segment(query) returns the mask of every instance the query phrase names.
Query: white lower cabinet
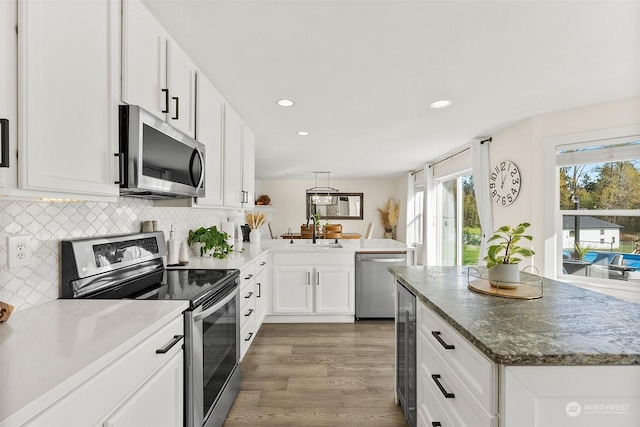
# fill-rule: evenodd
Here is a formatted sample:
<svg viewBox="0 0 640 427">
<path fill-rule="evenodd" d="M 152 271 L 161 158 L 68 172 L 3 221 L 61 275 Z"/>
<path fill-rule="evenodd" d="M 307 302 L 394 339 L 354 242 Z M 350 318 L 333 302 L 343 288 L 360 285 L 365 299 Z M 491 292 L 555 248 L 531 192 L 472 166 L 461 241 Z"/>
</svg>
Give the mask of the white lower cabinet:
<svg viewBox="0 0 640 427">
<path fill-rule="evenodd" d="M 262 324 L 266 310 L 267 272 L 266 266 L 267 262 L 267 254 L 263 254 L 241 269 L 240 274 L 240 332 L 240 360 L 242 360 L 256 336 Z"/>
<path fill-rule="evenodd" d="M 178 426 L 182 424 L 183 418 L 183 404 L 182 393 L 176 392 L 183 388 L 184 357 L 183 352 L 176 352 L 158 372 L 151 378 L 111 416 L 103 423 L 103 427 L 137 427 L 145 425 L 162 426 Z"/>
<path fill-rule="evenodd" d="M 439 425 L 443 427 L 498 427 L 497 405 L 498 399 L 497 387 L 498 381 L 497 366 L 471 345 L 456 331 L 439 318 L 432 310 L 421 302 L 417 306 L 417 353 L 416 357 L 417 387 L 418 425 L 427 426 Z"/>
<path fill-rule="evenodd" d="M 640 426 L 640 365 L 609 366 L 501 366 L 501 426 L 512 427 L 598 427 L 602 426 L 631 427 Z"/>
<path fill-rule="evenodd" d="M 84 382 L 25 424 L 27 426 L 65 426 L 69 427 L 104 426 L 137 426 L 148 425 L 170 427 L 182 425 L 184 406 L 184 388 L 183 347 L 184 322 L 181 315 L 143 341 L 123 356 L 115 360 L 104 369 Z M 159 349 L 167 350 L 163 353 L 157 353 Z"/>
<path fill-rule="evenodd" d="M 255 300 L 256 318 L 257 330 L 263 322 L 267 312 L 267 304 L 269 284 L 269 276 L 267 266 L 267 253 L 255 260 Z"/>
<path fill-rule="evenodd" d="M 352 316 L 355 312 L 355 302 L 353 254 L 334 253 L 330 254 L 322 253 L 277 253 L 273 253 L 272 298 L 272 305 L 270 314 L 279 315 L 347 315 Z"/>
</svg>

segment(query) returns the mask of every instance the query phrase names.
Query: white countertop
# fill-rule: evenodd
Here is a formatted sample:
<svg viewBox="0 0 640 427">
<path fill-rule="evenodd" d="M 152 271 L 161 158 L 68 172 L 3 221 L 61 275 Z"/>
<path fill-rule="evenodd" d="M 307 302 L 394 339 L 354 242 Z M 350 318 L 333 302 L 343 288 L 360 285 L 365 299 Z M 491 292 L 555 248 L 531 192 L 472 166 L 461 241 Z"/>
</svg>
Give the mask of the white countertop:
<svg viewBox="0 0 640 427">
<path fill-rule="evenodd" d="M 0 424 L 20 425 L 28 414 L 37 413 L 130 350 L 142 340 L 181 314 L 188 306 L 187 301 L 79 300 L 64 300 L 60 299 L 14 313 L 6 323 L 0 324 Z"/>
<path fill-rule="evenodd" d="M 274 252 L 284 252 L 318 250 L 337 252 L 365 253 L 370 252 L 407 252 L 416 250 L 404 243 L 389 239 L 345 239 L 339 240 L 342 248 L 322 248 L 328 243 L 333 243 L 334 239 L 318 239 L 315 249 L 310 239 L 294 239 L 294 243 L 290 244 L 290 239 L 263 239 L 260 244 L 242 243 L 242 251 L 232 252 L 226 259 L 217 259 L 210 256 L 202 257 L 192 255 L 187 266 L 170 267 L 182 269 L 241 269 L 258 257 L 269 251 Z"/>
</svg>

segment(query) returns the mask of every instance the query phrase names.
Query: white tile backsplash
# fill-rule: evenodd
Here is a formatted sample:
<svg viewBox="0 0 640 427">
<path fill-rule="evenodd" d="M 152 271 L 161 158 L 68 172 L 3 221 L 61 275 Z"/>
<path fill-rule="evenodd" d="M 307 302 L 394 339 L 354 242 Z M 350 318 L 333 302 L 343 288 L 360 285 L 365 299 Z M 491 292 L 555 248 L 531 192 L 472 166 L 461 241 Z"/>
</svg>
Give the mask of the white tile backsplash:
<svg viewBox="0 0 640 427">
<path fill-rule="evenodd" d="M 60 267 L 60 240 L 74 238 L 139 232 L 141 220 L 157 220 L 158 229 L 164 232 L 167 239 L 173 223 L 175 238 L 186 240 L 189 230 L 204 226 L 220 225 L 229 216 L 241 222 L 243 216 L 242 212 L 218 209 L 204 209 L 180 207 L 155 207 L 152 201 L 126 197 L 118 198 L 118 203 L 94 202 L 36 202 L 5 200 L 0 200 L 0 301 L 6 302 L 12 305 L 18 310 L 57 299 L 59 295 Z M 33 260 L 29 266 L 8 269 L 7 248 L 7 235 L 30 235 Z"/>
</svg>

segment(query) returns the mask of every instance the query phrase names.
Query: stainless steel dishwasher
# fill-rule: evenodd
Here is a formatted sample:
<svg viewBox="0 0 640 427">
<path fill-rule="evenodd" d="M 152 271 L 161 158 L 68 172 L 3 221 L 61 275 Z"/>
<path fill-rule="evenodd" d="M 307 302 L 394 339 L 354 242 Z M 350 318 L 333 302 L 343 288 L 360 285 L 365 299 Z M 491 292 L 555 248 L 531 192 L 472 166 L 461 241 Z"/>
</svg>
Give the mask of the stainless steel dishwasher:
<svg viewBox="0 0 640 427">
<path fill-rule="evenodd" d="M 407 256 L 406 252 L 368 252 L 356 253 L 356 271 L 355 275 L 356 291 L 356 307 L 355 314 L 356 320 L 365 319 L 393 319 L 395 315 L 394 295 L 396 291 L 394 279 L 386 267 L 393 266 L 407 266 Z"/>
</svg>

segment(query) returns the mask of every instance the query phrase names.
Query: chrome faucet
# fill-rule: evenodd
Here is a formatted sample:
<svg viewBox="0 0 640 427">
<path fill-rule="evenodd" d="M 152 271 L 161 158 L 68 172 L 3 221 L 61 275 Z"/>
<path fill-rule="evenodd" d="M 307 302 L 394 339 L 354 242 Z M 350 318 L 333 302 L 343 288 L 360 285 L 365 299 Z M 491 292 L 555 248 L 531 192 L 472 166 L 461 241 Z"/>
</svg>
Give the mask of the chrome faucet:
<svg viewBox="0 0 640 427">
<path fill-rule="evenodd" d="M 290 239 L 290 244 L 294 244 L 292 234 L 292 230 L 289 226 L 288 231 L 288 232 Z"/>
<path fill-rule="evenodd" d="M 309 221 L 312 220 L 313 220 L 312 239 L 312 243 L 315 244 L 316 244 L 316 221 L 315 216 L 312 215 L 307 219 L 306 228 L 309 228 Z"/>
</svg>

